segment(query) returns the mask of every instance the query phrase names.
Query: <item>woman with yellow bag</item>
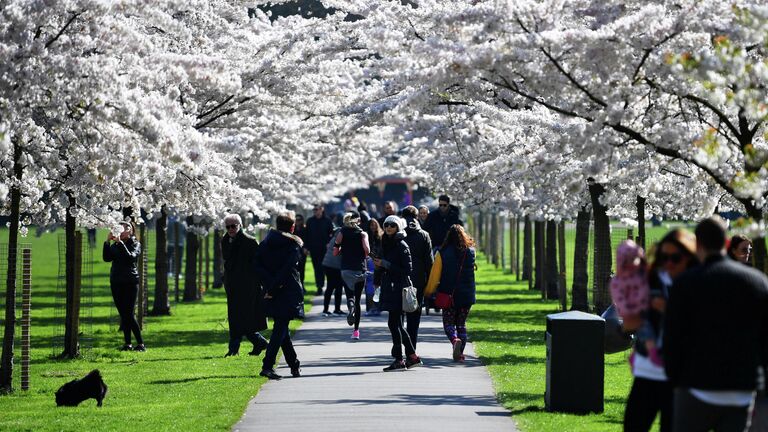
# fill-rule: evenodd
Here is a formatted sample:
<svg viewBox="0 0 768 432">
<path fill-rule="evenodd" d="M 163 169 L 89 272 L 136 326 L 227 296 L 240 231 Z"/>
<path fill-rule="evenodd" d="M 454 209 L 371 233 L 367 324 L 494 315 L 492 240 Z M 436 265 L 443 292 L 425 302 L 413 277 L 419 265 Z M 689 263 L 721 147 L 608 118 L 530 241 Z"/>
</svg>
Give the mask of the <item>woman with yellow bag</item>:
<svg viewBox="0 0 768 432">
<path fill-rule="evenodd" d="M 464 362 L 463 352 L 467 341 L 466 321 L 471 307 L 476 302 L 475 269 L 475 241 L 466 233 L 461 225 L 455 224 L 450 227 L 443 243 L 436 255 L 424 296 L 429 296 L 436 291 L 435 306 L 442 309 L 443 324 L 444 330 L 452 345 L 453 355 L 453 360 L 457 362 Z"/>
</svg>

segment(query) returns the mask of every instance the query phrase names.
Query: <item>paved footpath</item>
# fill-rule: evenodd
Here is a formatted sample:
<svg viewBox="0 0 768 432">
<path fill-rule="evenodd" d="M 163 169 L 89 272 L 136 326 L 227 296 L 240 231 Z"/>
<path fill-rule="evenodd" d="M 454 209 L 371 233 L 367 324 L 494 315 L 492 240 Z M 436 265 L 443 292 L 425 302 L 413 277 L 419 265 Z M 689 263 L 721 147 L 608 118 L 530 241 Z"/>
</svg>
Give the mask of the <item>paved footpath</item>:
<svg viewBox="0 0 768 432">
<path fill-rule="evenodd" d="M 320 297 L 316 297 L 315 304 L 293 339 L 302 367 L 302 377 L 293 379 L 286 364 L 281 362 L 276 372 L 286 378 L 265 383 L 255 398 L 250 401 L 241 420 L 233 427 L 233 431 L 265 431 L 270 432 L 291 431 L 391 431 L 488 432 L 517 431 L 511 414 L 496 402 L 489 373 L 476 357 L 471 343 L 466 348 L 467 361 L 463 364 L 452 363 L 450 344 L 442 331 L 441 318 L 437 315 L 422 316 L 417 352 L 423 358 L 424 366 L 405 371 L 381 372 L 390 362 L 391 338 L 385 317 L 362 317 L 360 341 L 350 341 L 351 331 L 344 316 L 329 318 L 321 317 Z"/>
</svg>

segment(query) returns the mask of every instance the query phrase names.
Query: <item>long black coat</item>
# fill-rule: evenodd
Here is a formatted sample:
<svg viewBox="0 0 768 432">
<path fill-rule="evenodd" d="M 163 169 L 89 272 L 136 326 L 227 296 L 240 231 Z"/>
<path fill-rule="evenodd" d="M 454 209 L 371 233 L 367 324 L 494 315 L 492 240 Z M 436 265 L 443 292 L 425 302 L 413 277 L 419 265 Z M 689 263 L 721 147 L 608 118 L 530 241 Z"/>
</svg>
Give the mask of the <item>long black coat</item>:
<svg viewBox="0 0 768 432">
<path fill-rule="evenodd" d="M 303 243 L 300 238 L 294 235 L 275 230 L 271 230 L 259 246 L 256 255 L 256 268 L 261 278 L 265 292 L 271 295 L 273 299 L 265 300 L 265 308 L 267 315 L 276 318 L 282 318 L 291 319 L 303 316 L 303 293 L 298 266 Z"/>
<path fill-rule="evenodd" d="M 225 289 L 227 296 L 227 308 L 230 334 L 235 337 L 263 330 L 267 328 L 266 318 L 261 300 L 263 296 L 260 285 L 258 275 L 254 267 L 254 263 L 258 246 L 256 239 L 247 235 L 241 229 L 233 239 L 227 233 L 223 237 L 221 243 L 222 255 L 224 262 L 224 272 L 223 276 Z"/>
<path fill-rule="evenodd" d="M 108 241 L 104 243 L 103 252 L 103 260 L 106 262 L 112 262 L 110 273 L 110 280 L 111 284 L 115 284 L 138 283 L 139 276 L 137 266 L 138 258 L 141 252 L 141 245 L 135 237 L 130 237 L 121 243 L 116 242 L 112 244 Z"/>
<path fill-rule="evenodd" d="M 382 259 L 384 267 L 376 270 L 381 273 L 380 300 L 381 309 L 396 313 L 402 313 L 402 289 L 410 284 L 409 278 L 412 268 L 411 254 L 408 246 L 405 240 L 405 232 L 398 232 L 393 238 L 388 238 L 385 234 L 382 244 Z"/>
<path fill-rule="evenodd" d="M 425 230 L 429 233 L 433 246 L 438 247 L 442 245 L 450 227 L 455 224 L 463 225 L 463 223 L 460 219 L 460 213 L 459 208 L 450 204 L 448 210 L 444 215 L 439 209 L 431 211 L 428 216 L 423 228 Z"/>
<path fill-rule="evenodd" d="M 409 245 L 412 261 L 411 281 L 417 289 L 419 301 L 421 302 L 424 292 L 434 260 L 431 240 L 429 234 L 420 228 L 418 221 L 412 218 L 406 218 L 407 225 L 405 242 Z"/>
</svg>

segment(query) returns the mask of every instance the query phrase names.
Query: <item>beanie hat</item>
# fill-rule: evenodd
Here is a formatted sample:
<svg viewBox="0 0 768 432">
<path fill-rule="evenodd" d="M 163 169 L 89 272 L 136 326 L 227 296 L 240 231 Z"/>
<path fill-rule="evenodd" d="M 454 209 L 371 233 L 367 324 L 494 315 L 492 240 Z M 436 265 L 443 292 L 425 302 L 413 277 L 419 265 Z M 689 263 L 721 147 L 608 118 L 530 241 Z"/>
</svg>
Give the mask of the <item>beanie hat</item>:
<svg viewBox="0 0 768 432">
<path fill-rule="evenodd" d="M 406 226 L 406 225 L 405 221 L 401 218 L 395 215 L 390 215 L 384 220 L 384 224 L 391 223 L 397 225 L 398 229 L 398 231 L 403 232 Z"/>
</svg>

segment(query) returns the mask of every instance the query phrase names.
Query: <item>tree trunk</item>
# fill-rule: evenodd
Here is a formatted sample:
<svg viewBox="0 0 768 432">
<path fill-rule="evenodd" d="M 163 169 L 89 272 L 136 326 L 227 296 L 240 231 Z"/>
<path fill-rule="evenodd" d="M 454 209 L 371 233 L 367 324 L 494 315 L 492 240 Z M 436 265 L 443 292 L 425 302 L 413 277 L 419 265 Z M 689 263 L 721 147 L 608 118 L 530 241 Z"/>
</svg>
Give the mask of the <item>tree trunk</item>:
<svg viewBox="0 0 768 432">
<path fill-rule="evenodd" d="M 499 217 L 497 213 L 492 213 L 490 217 L 490 233 L 488 237 L 489 243 L 491 263 L 498 269 L 499 263 L 499 249 L 498 245 Z"/>
<path fill-rule="evenodd" d="M 530 218 L 527 214 L 524 219 L 523 238 L 523 256 L 522 280 L 532 280 L 532 265 L 533 253 L 532 230 Z"/>
<path fill-rule="evenodd" d="M 213 268 L 214 266 L 213 274 L 214 278 L 213 283 L 213 288 L 219 288 L 223 287 L 222 268 L 223 270 L 223 260 L 221 248 L 221 242 L 222 234 L 220 229 L 214 230 L 213 251 Z"/>
<path fill-rule="evenodd" d="M 564 220 L 559 223 L 557 231 L 558 237 L 558 260 L 559 264 L 558 291 L 562 311 L 567 311 L 567 298 L 566 275 L 566 246 L 565 233 L 566 225 Z"/>
<path fill-rule="evenodd" d="M 8 243 L 7 270 L 5 301 L 5 323 L 3 336 L 2 353 L 0 357 L 0 393 L 9 393 L 13 391 L 13 379 L 14 343 L 16 320 L 16 283 L 19 221 L 20 217 L 20 200 L 21 196 L 20 185 L 23 174 L 23 167 L 21 163 L 22 148 L 18 138 L 14 137 L 12 141 L 14 150 L 13 157 L 13 170 L 15 182 L 10 189 L 11 198 L 10 203 L 10 227 Z"/>
<path fill-rule="evenodd" d="M 646 198 L 637 195 L 636 206 L 637 212 L 638 234 L 637 242 L 645 251 L 646 247 L 645 208 Z"/>
<path fill-rule="evenodd" d="M 180 281 L 181 259 L 182 251 L 181 244 L 179 240 L 180 236 L 179 221 L 177 220 L 174 224 L 174 277 L 175 297 L 175 301 L 178 303 L 180 299 Z"/>
<path fill-rule="evenodd" d="M 79 357 L 79 309 L 80 294 L 78 291 L 79 284 L 75 277 L 79 269 L 76 268 L 77 264 L 78 246 L 76 239 L 76 218 L 72 215 L 73 211 L 76 207 L 76 201 L 72 192 L 67 192 L 69 203 L 66 214 L 65 233 L 66 242 L 65 251 L 65 259 L 66 301 L 65 324 L 64 349 L 60 357 L 71 359 Z"/>
<path fill-rule="evenodd" d="M 578 213 L 576 223 L 576 229 L 574 251 L 573 286 L 572 289 L 572 310 L 576 310 L 588 312 L 589 308 L 588 303 L 588 281 L 589 283 L 588 270 L 589 240 L 591 213 L 585 205 Z"/>
<path fill-rule="evenodd" d="M 153 307 L 150 315 L 154 316 L 167 315 L 171 315 L 171 309 L 169 300 L 168 271 L 167 240 L 167 215 L 165 206 L 162 206 L 160 215 L 156 221 L 156 247 L 155 270 L 155 289 Z"/>
<path fill-rule="evenodd" d="M 546 262 L 545 241 L 545 221 L 535 221 L 534 225 L 535 249 L 535 288 L 540 292 L 542 300 L 546 298 L 546 280 L 545 276 L 547 266 Z"/>
<path fill-rule="evenodd" d="M 509 218 L 509 230 L 510 248 L 509 252 L 510 272 L 512 274 L 516 274 L 519 280 L 519 274 L 516 273 L 516 268 L 515 263 L 517 259 L 515 245 L 516 247 L 516 225 L 517 217 L 513 216 Z"/>
<path fill-rule="evenodd" d="M 545 252 L 546 256 L 545 260 L 546 266 L 546 274 L 545 278 L 546 288 L 546 299 L 558 299 L 558 276 L 557 253 L 557 223 L 552 220 L 546 222 L 546 240 Z"/>
<path fill-rule="evenodd" d="M 594 292 L 593 301 L 596 313 L 600 314 L 611 305 L 611 299 L 608 289 L 612 263 L 612 248 L 610 234 L 610 222 L 607 213 L 607 207 L 600 203 L 600 198 L 605 192 L 605 188 L 602 184 L 591 182 L 589 185 L 589 190 L 592 203 L 594 224 L 595 225 L 594 248 L 594 284 L 595 288 Z"/>
<path fill-rule="evenodd" d="M 199 292 L 197 284 L 197 259 L 198 239 L 197 235 L 190 229 L 188 229 L 186 237 L 186 252 L 185 271 L 184 292 L 183 301 L 193 301 L 198 300 L 198 296 Z M 193 226 L 193 219 L 190 215 L 187 219 L 187 226 L 190 228 Z"/>
</svg>

